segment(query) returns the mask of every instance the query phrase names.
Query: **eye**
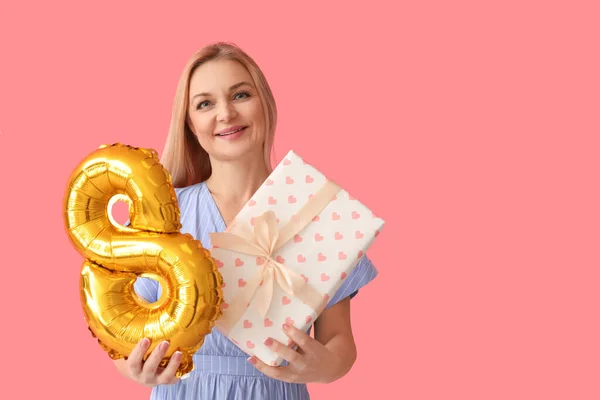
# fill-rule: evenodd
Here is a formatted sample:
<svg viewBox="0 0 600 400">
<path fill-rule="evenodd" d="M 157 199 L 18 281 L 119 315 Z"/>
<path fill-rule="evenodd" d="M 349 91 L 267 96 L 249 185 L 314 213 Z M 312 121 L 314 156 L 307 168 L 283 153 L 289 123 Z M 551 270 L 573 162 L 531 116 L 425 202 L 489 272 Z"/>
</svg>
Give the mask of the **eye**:
<svg viewBox="0 0 600 400">
<path fill-rule="evenodd" d="M 234 98 L 237 99 L 243 99 L 251 96 L 250 95 L 250 94 L 246 92 L 239 92 L 235 94 Z"/>
<path fill-rule="evenodd" d="M 204 101 L 197 104 L 196 109 L 199 110 L 208 107 L 210 104 L 211 103 L 207 100 Z"/>
</svg>

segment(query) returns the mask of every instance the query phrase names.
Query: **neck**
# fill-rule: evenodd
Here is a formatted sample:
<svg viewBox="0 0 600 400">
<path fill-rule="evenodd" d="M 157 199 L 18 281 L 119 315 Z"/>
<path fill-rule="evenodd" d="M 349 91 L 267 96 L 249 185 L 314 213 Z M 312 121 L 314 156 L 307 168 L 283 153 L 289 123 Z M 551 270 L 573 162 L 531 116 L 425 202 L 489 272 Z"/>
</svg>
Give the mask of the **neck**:
<svg viewBox="0 0 600 400">
<path fill-rule="evenodd" d="M 214 197 L 226 204 L 241 206 L 247 202 L 250 198 L 267 178 L 269 174 L 262 152 L 257 155 L 252 154 L 241 159 L 224 161 L 216 160 L 211 158 L 212 175 L 206 180 L 206 186 Z"/>
</svg>

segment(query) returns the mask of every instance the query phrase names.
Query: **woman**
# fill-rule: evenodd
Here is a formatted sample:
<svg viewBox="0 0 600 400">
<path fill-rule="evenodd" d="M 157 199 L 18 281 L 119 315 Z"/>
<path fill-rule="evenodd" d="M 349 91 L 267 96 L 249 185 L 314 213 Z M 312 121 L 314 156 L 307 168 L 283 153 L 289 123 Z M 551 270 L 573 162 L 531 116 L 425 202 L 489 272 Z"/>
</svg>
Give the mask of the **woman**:
<svg viewBox="0 0 600 400">
<path fill-rule="evenodd" d="M 209 233 L 223 231 L 272 171 L 271 158 L 277 115 L 274 98 L 262 72 L 252 59 L 235 45 L 218 43 L 206 47 L 195 54 L 187 64 L 180 79 L 174 104 L 170 131 L 161 161 L 171 174 L 181 212 L 182 232 L 191 234 L 207 248 L 211 247 Z M 351 368 L 357 356 L 350 323 L 350 299 L 358 289 L 373 279 L 378 273 L 365 255 L 329 303 L 326 309 L 315 322 L 315 338 L 291 326 L 285 332 L 299 347 L 298 352 L 268 338 L 265 343 L 287 361 L 281 367 L 271 367 L 246 354 L 215 329 L 205 339 L 203 346 L 194 356 L 195 370 L 184 380 L 174 377 L 181 357 L 176 351 L 165 368 L 157 367 L 168 348 L 168 342 L 156 347 L 147 360 L 141 361 L 150 344 L 145 340 L 140 342 L 127 360 L 118 360 L 114 362 L 123 375 L 141 384 L 153 387 L 150 399 L 309 399 L 306 382 L 331 382 L 345 375 Z M 160 288 L 156 281 L 140 277 L 135 284 L 136 292 L 150 302 L 155 302 L 160 296 Z"/>
</svg>

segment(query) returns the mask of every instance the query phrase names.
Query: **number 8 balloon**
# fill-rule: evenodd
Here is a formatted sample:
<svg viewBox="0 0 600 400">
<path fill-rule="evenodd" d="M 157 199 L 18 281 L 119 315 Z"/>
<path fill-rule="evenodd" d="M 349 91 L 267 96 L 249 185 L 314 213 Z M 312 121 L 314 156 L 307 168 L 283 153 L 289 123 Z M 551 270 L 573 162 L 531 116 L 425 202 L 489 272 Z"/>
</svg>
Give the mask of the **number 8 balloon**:
<svg viewBox="0 0 600 400">
<path fill-rule="evenodd" d="M 181 377 L 194 369 L 192 355 L 202 346 L 205 336 L 211 332 L 215 321 L 221 315 L 220 306 L 223 296 L 221 288 L 223 280 L 209 251 L 190 235 L 180 233 L 179 208 L 170 175 L 159 162 L 158 155 L 154 150 L 118 144 L 105 145 L 88 155 L 72 172 L 64 199 L 64 220 L 71 243 L 84 258 L 80 279 L 80 295 L 86 322 L 93 336 L 112 359 L 126 358 L 141 339 L 147 337 L 152 341 L 144 360 L 162 340 L 168 340 L 171 345 L 160 366 L 165 367 L 174 351 L 182 351 L 182 359 L 176 375 Z M 148 303 L 134 292 L 134 283 L 138 276 L 155 279 L 161 284 L 162 294 L 156 303 Z M 110 213 L 114 200 L 126 200 L 130 205 L 130 226 L 126 227 L 117 223 Z"/>
</svg>

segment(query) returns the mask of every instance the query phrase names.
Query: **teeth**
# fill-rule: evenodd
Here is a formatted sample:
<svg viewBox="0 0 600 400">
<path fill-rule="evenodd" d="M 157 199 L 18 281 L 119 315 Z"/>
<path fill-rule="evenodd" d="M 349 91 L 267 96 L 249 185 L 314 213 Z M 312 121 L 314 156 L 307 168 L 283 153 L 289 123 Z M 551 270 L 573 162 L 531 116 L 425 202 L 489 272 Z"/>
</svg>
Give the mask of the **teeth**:
<svg viewBox="0 0 600 400">
<path fill-rule="evenodd" d="M 222 134 L 217 134 L 217 136 L 225 136 L 230 135 L 242 130 L 243 129 L 245 128 L 241 128 L 239 129 L 228 133 Z"/>
</svg>

